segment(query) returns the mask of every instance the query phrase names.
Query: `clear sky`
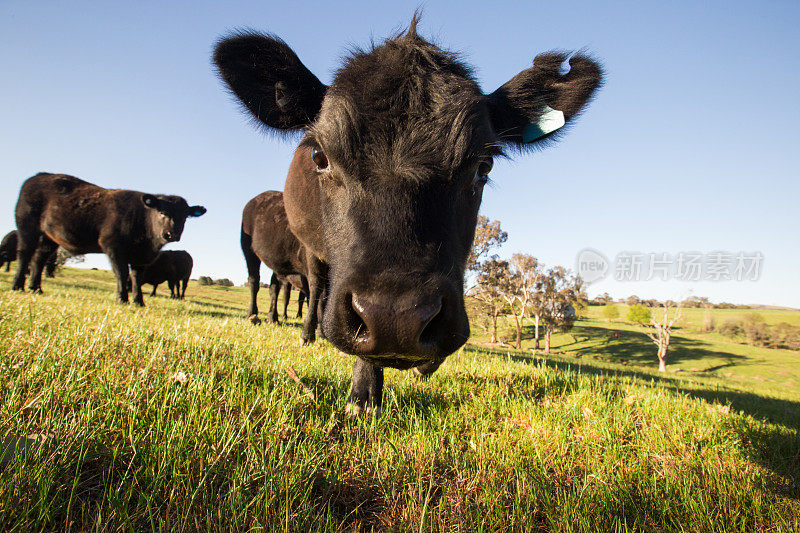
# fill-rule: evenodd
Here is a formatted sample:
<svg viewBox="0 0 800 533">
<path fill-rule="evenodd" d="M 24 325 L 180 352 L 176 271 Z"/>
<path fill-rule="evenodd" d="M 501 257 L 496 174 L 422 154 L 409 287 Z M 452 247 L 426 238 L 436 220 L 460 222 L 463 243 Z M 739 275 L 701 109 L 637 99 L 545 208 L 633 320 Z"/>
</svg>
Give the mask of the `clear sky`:
<svg viewBox="0 0 800 533">
<path fill-rule="evenodd" d="M 716 300 L 800 307 L 800 261 L 798 203 L 800 196 L 800 2 L 568 2 L 429 2 L 424 3 L 420 33 L 444 47 L 461 52 L 476 69 L 483 91 L 490 92 L 529 65 L 537 53 L 553 49 L 586 49 L 604 62 L 608 81 L 591 106 L 559 144 L 537 153 L 494 164 L 493 185 L 484 194 L 483 214 L 500 221 L 511 237 L 499 254 L 532 253 L 549 265 L 562 264 L 575 269 L 578 252 L 595 248 L 612 263 L 607 278 L 589 286 L 590 296 L 606 291 L 616 297 L 677 298 L 691 293 Z M 102 186 L 181 195 L 208 208 L 206 216 L 188 221 L 182 241 L 168 248 L 189 250 L 195 260 L 194 276 L 228 277 L 241 284 L 247 276 L 239 245 L 240 213 L 246 201 L 264 190 L 281 190 L 294 145 L 256 132 L 214 75 L 210 59 L 214 41 L 234 28 L 249 27 L 276 33 L 291 45 L 304 63 L 326 84 L 351 45 L 366 45 L 405 27 L 420 3 L 359 1 L 251 2 L 62 2 L 4 0 L 0 5 L 0 233 L 13 228 L 13 209 L 21 181 L 39 171 L 69 173 Z M 758 281 L 679 281 L 671 273 L 666 281 L 615 281 L 619 253 L 666 254 L 671 262 L 682 252 L 697 252 L 707 259 L 716 251 L 763 255 Z M 106 257 L 97 254 L 85 264 L 107 268 Z"/>
</svg>

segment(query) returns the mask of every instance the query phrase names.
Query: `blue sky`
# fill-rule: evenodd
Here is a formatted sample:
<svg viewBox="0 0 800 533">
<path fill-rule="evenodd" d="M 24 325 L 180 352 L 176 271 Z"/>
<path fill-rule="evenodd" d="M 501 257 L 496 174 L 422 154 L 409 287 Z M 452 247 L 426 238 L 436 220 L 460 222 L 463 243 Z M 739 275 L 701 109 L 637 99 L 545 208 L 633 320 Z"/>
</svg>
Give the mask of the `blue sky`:
<svg viewBox="0 0 800 533">
<path fill-rule="evenodd" d="M 800 4 L 796 2 L 429 2 L 424 3 L 420 33 L 449 49 L 460 51 L 475 68 L 484 92 L 490 92 L 529 65 L 537 53 L 553 49 L 586 49 L 604 62 L 608 81 L 596 100 L 560 144 L 546 150 L 495 164 L 492 187 L 485 192 L 482 213 L 500 221 L 511 237 L 499 253 L 529 252 L 550 265 L 561 264 L 574 268 L 577 254 L 586 247 L 596 249 L 612 261 L 620 253 L 759 252 L 764 256 L 759 281 L 616 281 L 613 274 L 589 287 L 590 296 L 606 291 L 616 296 L 675 298 L 691 294 L 727 301 L 800 307 L 800 254 L 797 206 L 800 195 L 800 105 L 797 96 L 800 85 Z M 206 216 L 188 222 L 182 241 L 168 247 L 189 250 L 195 259 L 195 276 L 229 277 L 240 284 L 247 277 L 238 242 L 241 209 L 250 198 L 267 189 L 281 190 L 294 145 L 256 132 L 216 78 L 209 61 L 214 41 L 233 28 L 250 27 L 279 34 L 325 84 L 350 46 L 377 41 L 406 26 L 419 2 L 306 2 L 289 5 L 285 2 L 31 2 L 6 0 L 0 8 L 0 233 L 13 227 L 13 209 L 21 182 L 38 171 L 70 173 L 102 186 L 181 195 L 208 208 Z M 105 256 L 91 256 L 86 265 L 107 268 Z"/>
</svg>

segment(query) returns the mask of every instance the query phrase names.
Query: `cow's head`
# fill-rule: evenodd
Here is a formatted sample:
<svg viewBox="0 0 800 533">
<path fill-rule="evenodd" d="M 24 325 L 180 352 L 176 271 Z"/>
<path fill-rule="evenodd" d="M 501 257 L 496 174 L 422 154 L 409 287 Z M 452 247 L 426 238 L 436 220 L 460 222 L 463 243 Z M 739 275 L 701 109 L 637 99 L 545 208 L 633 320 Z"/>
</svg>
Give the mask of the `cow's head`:
<svg viewBox="0 0 800 533">
<path fill-rule="evenodd" d="M 407 32 L 367 51 L 358 51 L 346 60 L 329 87 L 322 84 L 283 41 L 273 36 L 242 32 L 220 41 L 213 56 L 222 78 L 258 122 L 273 131 L 305 133 L 294 162 L 314 176 L 319 190 L 323 247 L 330 267 L 329 292 L 323 323 L 324 335 L 340 349 L 391 366 L 410 366 L 449 355 L 466 341 L 470 332 L 462 296 L 465 264 L 473 239 L 481 197 L 494 161 L 507 147 L 518 152 L 553 141 L 559 127 L 579 113 L 601 83 L 601 68 L 582 54 L 549 53 L 537 56 L 532 67 L 521 72 L 492 93 L 483 94 L 468 68 L 451 53 L 432 45 L 416 33 L 416 16 Z"/>
<path fill-rule="evenodd" d="M 141 200 L 147 209 L 147 218 L 150 232 L 154 239 L 161 245 L 180 240 L 184 227 L 185 222 L 188 217 L 200 217 L 207 211 L 203 206 L 189 206 L 185 199 L 179 196 L 142 194 Z"/>
</svg>

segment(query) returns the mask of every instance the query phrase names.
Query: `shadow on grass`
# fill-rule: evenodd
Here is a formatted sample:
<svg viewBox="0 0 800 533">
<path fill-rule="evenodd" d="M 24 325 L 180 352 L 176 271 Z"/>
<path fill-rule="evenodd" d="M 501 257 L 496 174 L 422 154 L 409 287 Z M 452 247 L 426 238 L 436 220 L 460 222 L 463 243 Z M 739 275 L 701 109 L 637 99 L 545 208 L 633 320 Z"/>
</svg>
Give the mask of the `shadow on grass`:
<svg viewBox="0 0 800 533">
<path fill-rule="evenodd" d="M 515 362 L 530 364 L 540 364 L 563 371 L 570 371 L 586 375 L 603 376 L 611 375 L 631 378 L 664 384 L 673 387 L 679 388 L 681 393 L 713 403 L 728 405 L 741 412 L 776 423 L 795 430 L 800 430 L 800 402 L 762 396 L 754 393 L 704 386 L 693 379 L 692 388 L 687 388 L 683 377 L 658 374 L 634 369 L 621 369 L 597 367 L 588 362 L 575 363 L 557 360 L 545 355 L 529 355 L 519 352 L 497 350 L 467 345 L 463 350 L 468 353 L 476 353 L 489 354 L 507 358 Z"/>
<path fill-rule="evenodd" d="M 601 326 L 577 325 L 569 332 L 576 340 L 572 343 L 558 346 L 557 349 L 566 350 L 575 355 L 597 355 L 611 362 L 629 362 L 639 364 L 653 364 L 654 343 L 644 333 L 620 329 L 610 330 Z M 669 349 L 670 363 L 716 359 L 724 359 L 726 363 L 713 368 L 721 368 L 747 360 L 747 357 L 717 350 L 708 342 L 673 335 Z M 577 346 L 585 343 L 591 343 L 584 346 Z"/>
</svg>

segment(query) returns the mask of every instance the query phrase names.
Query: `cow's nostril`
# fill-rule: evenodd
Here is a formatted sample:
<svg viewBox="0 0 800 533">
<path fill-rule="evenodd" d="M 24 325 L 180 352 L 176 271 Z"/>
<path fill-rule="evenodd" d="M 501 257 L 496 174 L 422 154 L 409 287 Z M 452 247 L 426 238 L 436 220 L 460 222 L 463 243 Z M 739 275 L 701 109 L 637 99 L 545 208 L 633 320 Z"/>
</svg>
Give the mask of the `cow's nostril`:
<svg viewBox="0 0 800 533">
<path fill-rule="evenodd" d="M 441 299 L 438 304 L 427 306 L 421 310 L 418 317 L 421 325 L 419 331 L 418 344 L 430 346 L 436 344 L 438 339 L 439 334 L 444 315 L 442 311 L 443 307 L 443 303 Z"/>
<path fill-rule="evenodd" d="M 347 324 L 349 331 L 353 332 L 354 340 L 357 344 L 365 343 L 369 340 L 370 332 L 363 318 L 366 312 L 362 304 L 354 297 L 350 292 L 346 297 L 346 307 L 349 312 L 347 318 Z"/>
</svg>

